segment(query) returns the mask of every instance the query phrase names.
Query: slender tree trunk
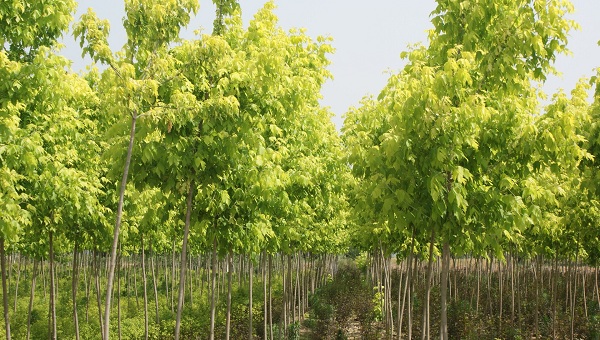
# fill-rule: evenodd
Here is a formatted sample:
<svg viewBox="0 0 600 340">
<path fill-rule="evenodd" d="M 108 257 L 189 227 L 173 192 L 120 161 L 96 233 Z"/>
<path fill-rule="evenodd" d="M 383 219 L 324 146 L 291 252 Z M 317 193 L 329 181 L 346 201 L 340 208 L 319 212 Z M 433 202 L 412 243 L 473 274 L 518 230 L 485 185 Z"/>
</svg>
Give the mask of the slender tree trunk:
<svg viewBox="0 0 600 340">
<path fill-rule="evenodd" d="M 238 287 L 241 287 L 245 281 L 244 282 L 245 276 L 245 257 L 241 255 L 239 257 L 240 266 L 239 264 L 239 270 L 238 283 Z"/>
<path fill-rule="evenodd" d="M 292 273 L 293 269 L 292 262 L 292 254 L 287 255 L 287 306 L 288 310 L 287 315 L 288 315 L 287 319 L 287 323 L 285 325 L 285 333 L 287 337 L 288 333 L 288 326 L 294 322 L 294 316 L 293 312 L 294 308 L 293 295 L 294 294 L 293 289 L 293 277 Z"/>
<path fill-rule="evenodd" d="M 231 317 L 231 312 L 232 290 L 232 272 L 233 266 L 232 255 L 232 251 L 229 251 L 227 255 L 227 301 L 226 324 L 226 335 L 225 339 L 228 340 L 230 339 Z"/>
<path fill-rule="evenodd" d="M 426 295 L 424 303 L 423 313 L 422 332 L 422 340 L 430 339 L 430 330 L 429 315 L 430 299 L 433 263 L 433 252 L 435 236 L 435 229 L 432 228 L 430 241 L 429 248 L 429 254 L 427 274 L 426 285 Z"/>
<path fill-rule="evenodd" d="M 491 280 L 493 268 L 493 258 L 491 255 L 487 261 L 488 268 L 487 279 L 487 293 L 488 311 L 489 315 L 493 315 L 494 311 L 493 310 L 492 304 L 491 287 Z"/>
<path fill-rule="evenodd" d="M 398 287 L 397 308 L 398 306 L 397 313 L 398 326 L 397 329 L 397 336 L 398 340 L 402 340 L 402 324 L 404 313 L 405 303 L 406 299 L 406 295 L 402 293 L 403 291 L 402 286 L 403 288 L 402 282 L 404 278 L 405 282 L 404 287 L 404 292 L 406 292 L 406 278 L 408 277 L 408 273 L 404 274 L 403 269 L 403 264 L 408 262 L 404 259 L 400 264 L 400 274 Z M 408 264 L 404 267 L 407 268 Z"/>
<path fill-rule="evenodd" d="M 557 314 L 556 316 L 557 308 L 556 303 L 557 283 L 558 261 L 558 257 L 555 255 L 552 268 L 552 286 L 551 290 L 552 310 L 552 323 L 553 337 L 555 340 L 557 336 L 556 333 L 556 324 Z"/>
<path fill-rule="evenodd" d="M 565 289 L 565 314 L 569 313 L 569 304 L 571 292 L 571 261 L 568 261 L 567 266 L 567 275 Z"/>
<path fill-rule="evenodd" d="M 147 282 L 145 251 L 144 237 L 141 233 L 141 260 L 142 274 L 143 294 L 144 316 L 144 340 L 148 340 L 149 334 L 148 310 Z"/>
<path fill-rule="evenodd" d="M 187 198 L 186 205 L 186 213 L 184 231 L 182 249 L 180 267 L 180 279 L 178 297 L 178 303 L 176 319 L 175 334 L 175 340 L 179 340 L 180 334 L 181 319 L 184 301 L 185 285 L 185 275 L 186 265 L 187 247 L 191 218 L 192 203 L 194 188 L 194 181 L 192 180 L 189 185 Z"/>
<path fill-rule="evenodd" d="M 282 300 L 283 306 L 282 310 L 283 314 L 283 319 L 282 317 L 283 325 L 283 337 L 287 336 L 287 297 L 288 293 L 287 284 L 287 277 L 285 269 L 285 257 L 282 252 L 281 258 L 282 272 L 283 292 L 283 296 Z"/>
<path fill-rule="evenodd" d="M 190 305 L 189 305 L 193 310 L 193 298 L 194 294 L 193 273 L 194 273 L 192 257 L 190 255 L 188 262 L 189 268 L 187 269 L 191 272 L 187 275 L 189 278 L 189 290 L 190 296 L 189 301 Z"/>
<path fill-rule="evenodd" d="M 440 285 L 441 291 L 441 323 L 440 327 L 441 337 L 442 340 L 448 340 L 447 311 L 447 301 L 448 279 L 449 269 L 450 249 L 449 242 L 445 241 L 443 245 L 442 254 L 442 276 Z"/>
<path fill-rule="evenodd" d="M 77 292 L 79 275 L 78 254 L 78 243 L 76 239 L 75 242 L 73 252 L 73 256 L 72 279 L 72 292 L 73 314 L 73 319 L 75 331 L 75 339 L 78 340 L 80 339 L 79 330 L 79 325 L 77 309 Z"/>
<path fill-rule="evenodd" d="M 107 281 L 107 286 L 104 321 L 105 319 L 102 335 L 103 333 L 103 340 L 109 340 L 111 301 L 115 268 L 116 266 L 116 258 L 123 207 L 124 199 L 124 195 L 126 188 L 127 180 L 133 149 L 136 125 L 137 117 L 137 113 L 133 112 L 131 116 L 131 125 L 129 143 L 122 177 L 119 192 L 119 199 L 117 209 L 116 219 L 110 257 L 109 271 Z"/>
<path fill-rule="evenodd" d="M 41 272 L 43 287 L 43 296 L 44 300 L 46 299 L 47 291 L 47 280 L 45 272 L 45 261 L 42 261 L 41 268 Z"/>
<path fill-rule="evenodd" d="M 163 270 L 164 276 L 164 281 L 165 295 L 167 306 L 169 303 L 170 298 L 169 289 L 169 282 L 168 269 L 167 258 L 165 255 L 163 258 L 164 262 L 163 264 L 164 268 L 164 272 Z M 174 311 L 172 310 L 171 310 L 172 312 Z"/>
<path fill-rule="evenodd" d="M 6 267 L 5 242 L 4 237 L 0 235 L 0 260 L 2 280 L 3 302 L 3 307 L 5 327 L 5 331 L 6 339 L 9 340 L 11 339 L 10 324 L 9 314 L 8 297 L 7 277 L 6 272 L 7 274 Z"/>
<path fill-rule="evenodd" d="M 297 308 L 299 305 L 300 294 L 299 285 L 299 264 L 300 266 L 299 257 L 300 257 L 298 253 L 296 253 L 295 258 L 296 256 L 295 267 L 296 267 L 294 273 L 295 279 L 291 282 L 293 282 L 293 304 L 292 302 L 293 310 L 294 322 L 298 321 L 300 319 L 298 313 L 299 315 L 299 309 Z"/>
<path fill-rule="evenodd" d="M 175 242 L 173 239 L 172 248 L 172 255 L 171 276 L 171 313 L 175 313 L 174 305 L 175 279 L 176 260 L 175 249 Z"/>
<path fill-rule="evenodd" d="M 391 261 L 391 257 L 387 255 L 386 260 L 386 287 L 385 291 L 387 296 L 386 300 L 387 306 L 388 323 L 390 330 L 388 337 L 389 340 L 393 340 L 394 326 L 393 314 L 392 293 L 392 278 Z"/>
<path fill-rule="evenodd" d="M 99 270 L 100 272 L 98 261 L 98 254 L 96 249 L 95 249 L 93 254 L 95 282 L 96 294 L 96 298 L 98 310 L 98 318 L 101 329 L 101 333 L 105 331 L 104 327 L 104 323 L 103 319 L 101 306 L 100 289 L 100 285 Z M 103 335 L 102 333 L 103 337 L 104 339 L 104 333 Z"/>
<path fill-rule="evenodd" d="M 120 244 L 119 249 L 117 267 L 117 321 L 118 339 L 121 340 L 122 336 L 121 323 L 121 281 L 122 259 L 122 255 L 121 246 Z"/>
<path fill-rule="evenodd" d="M 53 238 L 53 232 L 49 230 L 49 255 L 50 273 L 49 271 L 50 279 L 50 306 L 51 316 L 50 320 L 51 324 L 50 330 L 51 329 L 50 339 L 55 340 L 57 339 L 57 322 L 56 318 L 55 287 L 55 270 L 54 261 Z"/>
<path fill-rule="evenodd" d="M 217 254 L 217 242 L 215 237 L 213 240 L 213 249 L 211 259 L 211 280 L 210 278 L 211 283 L 210 308 L 211 308 L 210 315 L 210 340 L 214 340 L 215 334 L 215 321 L 216 299 L 216 282 L 217 260 L 216 262 Z"/>
<path fill-rule="evenodd" d="M 453 270 L 454 288 L 454 300 L 458 300 L 459 298 L 458 280 L 457 277 L 460 270 L 457 267 L 457 261 L 455 257 L 452 257 Z M 468 275 L 465 275 L 465 277 L 468 277 Z"/>
<path fill-rule="evenodd" d="M 35 293 L 35 286 L 37 274 L 38 261 L 34 258 L 34 263 L 32 277 L 30 293 L 30 296 L 28 309 L 27 330 L 26 340 L 30 340 L 31 322 L 31 318 L 32 312 Z"/>
<path fill-rule="evenodd" d="M 210 305 L 212 297 L 212 293 L 211 288 L 212 290 L 211 282 L 212 272 L 211 268 L 212 254 L 212 249 L 211 252 L 207 256 L 205 260 L 205 267 L 206 269 L 203 276 L 203 281 L 206 281 L 206 286 L 208 291 L 207 294 L 207 304 Z"/>
<path fill-rule="evenodd" d="M 522 312 L 522 296 L 523 294 L 522 289 L 518 289 L 517 294 L 517 318 L 519 322 L 519 327 L 523 328 L 522 327 L 522 322 L 523 318 L 521 318 Z M 525 267 L 523 265 L 519 266 L 519 262 L 517 260 L 516 265 L 517 265 L 516 270 L 516 287 L 521 287 L 521 282 L 523 275 L 519 272 L 521 271 L 520 266 L 521 268 Z"/>
<path fill-rule="evenodd" d="M 399 317 L 398 336 L 398 340 L 402 340 L 402 329 L 403 319 L 405 308 L 405 300 L 408 320 L 408 325 L 407 329 L 408 339 L 412 339 L 412 324 L 411 299 L 412 291 L 411 292 L 412 285 L 412 276 L 413 270 L 412 270 L 414 254 L 413 255 L 413 250 L 414 232 L 411 238 L 411 247 L 409 251 L 406 267 L 406 276 L 403 296 L 402 307 L 402 312 Z"/>
<path fill-rule="evenodd" d="M 477 273 L 477 283 L 476 302 L 476 315 L 480 314 L 479 313 L 480 290 L 481 280 L 481 259 L 478 257 L 476 261 Z"/>
<path fill-rule="evenodd" d="M 600 289 L 598 289 L 598 267 L 597 265 L 595 269 L 594 267 L 594 289 L 596 292 L 596 298 L 598 302 L 598 306 L 600 306 Z"/>
<path fill-rule="evenodd" d="M 84 256 L 84 261 L 85 265 L 84 270 L 85 290 L 86 296 L 86 303 L 85 320 L 87 324 L 89 322 L 90 290 L 91 284 L 91 280 L 90 278 L 92 275 L 91 271 L 93 266 L 90 257 L 88 253 L 88 256 Z"/>
<path fill-rule="evenodd" d="M 571 295 L 570 307 L 571 311 L 570 310 L 571 325 L 570 332 L 571 339 L 574 339 L 574 332 L 575 314 L 575 310 L 577 291 L 577 281 L 578 259 L 578 254 L 576 253 L 575 261 L 573 271 L 574 269 L 574 273 L 570 276 L 572 276 L 574 280 L 573 285 L 573 291 Z"/>
<path fill-rule="evenodd" d="M 273 255 L 269 254 L 268 259 L 268 298 L 269 320 L 269 335 L 270 335 L 269 339 L 272 340 L 274 339 L 273 329 L 272 312 L 272 256 Z"/>
<path fill-rule="evenodd" d="M 138 291 L 137 274 L 137 270 L 138 266 L 137 265 L 133 267 L 133 279 L 134 283 L 133 284 L 134 292 L 136 303 L 136 308 L 139 308 L 139 296 Z M 132 255 L 132 262 L 135 263 L 135 255 Z"/>
<path fill-rule="evenodd" d="M 151 255 L 150 260 L 151 272 L 153 284 L 154 299 L 155 305 L 155 321 L 156 325 L 160 325 L 159 312 L 159 303 L 158 299 L 157 282 L 155 265 L 156 263 L 155 258 L 155 254 L 152 250 L 152 244 L 150 247 L 150 251 Z"/>
<path fill-rule="evenodd" d="M 216 300 L 218 301 L 220 297 L 222 289 L 223 283 L 221 282 L 222 280 L 221 262 L 217 255 L 216 275 Z M 216 225 L 215 223 L 215 227 L 216 229 Z"/>
<path fill-rule="evenodd" d="M 308 279 L 307 270 L 308 266 L 306 260 L 308 254 L 301 253 L 301 269 L 300 273 L 301 285 L 301 308 L 300 312 L 301 320 L 304 320 L 305 313 L 308 308 L 308 304 L 307 300 L 308 294 Z"/>
<path fill-rule="evenodd" d="M 539 288 L 540 276 L 540 272 L 539 268 L 541 268 L 541 264 L 537 264 L 542 262 L 541 261 L 539 255 L 536 259 L 535 267 L 534 272 L 535 278 L 534 276 L 535 294 L 535 307 L 534 316 L 535 330 L 534 328 L 535 333 L 534 335 L 537 340 L 539 333 L 539 299 L 540 291 L 539 293 L 540 287 Z"/>
<path fill-rule="evenodd" d="M 510 258 L 511 272 L 511 326 L 514 327 L 515 313 L 515 273 L 514 266 L 515 264 L 514 253 L 511 252 Z"/>
<path fill-rule="evenodd" d="M 17 308 L 19 285 L 21 274 L 21 268 L 23 256 L 19 255 L 18 267 L 17 274 L 17 278 L 15 284 L 15 290 L 14 309 L 14 313 L 18 312 L 17 311 Z"/>
<path fill-rule="evenodd" d="M 249 255 L 248 261 L 249 263 L 249 316 L 248 324 L 249 326 L 249 330 L 248 339 L 251 340 L 253 339 L 253 275 L 254 269 L 253 265 L 254 265 L 252 258 L 252 255 Z"/>
<path fill-rule="evenodd" d="M 502 261 L 498 259 L 498 272 L 499 294 L 499 317 L 498 322 L 499 330 L 499 334 L 502 334 L 502 328 L 503 306 L 503 274 Z"/>
<path fill-rule="evenodd" d="M 132 269 L 131 261 L 132 255 L 128 256 L 128 260 L 126 261 L 125 270 L 126 293 L 127 299 L 127 307 L 130 308 L 131 306 L 131 291 L 130 291 L 132 284 L 131 285 L 132 277 L 131 279 L 132 273 L 131 275 Z"/>
<path fill-rule="evenodd" d="M 588 319 L 588 308 L 587 304 L 586 287 L 586 281 L 587 271 L 587 267 L 584 267 L 583 269 L 582 280 L 582 286 L 584 309 L 586 320 Z"/>
<path fill-rule="evenodd" d="M 408 328 L 407 332 L 408 338 L 410 340 L 412 339 L 413 317 L 413 303 L 412 296 L 414 291 L 413 287 L 414 277 L 417 261 L 415 260 L 414 253 L 414 240 L 415 228 L 413 225 L 413 229 L 411 237 L 411 246 L 409 256 L 408 272 L 407 301 L 407 306 Z"/>
<path fill-rule="evenodd" d="M 268 299 L 267 292 L 266 267 L 266 259 L 267 253 L 263 250 L 261 258 L 261 269 L 263 289 L 263 339 L 267 339 L 268 321 L 268 312 L 267 308 L 268 304 L 267 297 Z"/>
</svg>

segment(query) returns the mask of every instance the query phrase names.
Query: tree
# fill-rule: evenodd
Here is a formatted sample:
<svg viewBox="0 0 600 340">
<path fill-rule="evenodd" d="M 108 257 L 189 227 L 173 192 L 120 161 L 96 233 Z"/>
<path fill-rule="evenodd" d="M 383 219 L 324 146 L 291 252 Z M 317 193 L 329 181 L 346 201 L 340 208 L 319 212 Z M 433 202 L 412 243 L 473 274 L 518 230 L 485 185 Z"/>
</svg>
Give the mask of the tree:
<svg viewBox="0 0 600 340">
<path fill-rule="evenodd" d="M 75 7 L 74 1 L 64 0 L 54 0 L 41 3 L 30 3 L 14 2 L 0 8 L 0 72 L 5 80 L 0 88 L 2 95 L 0 110 L 0 135 L 2 139 L 0 146 L 0 179 L 3 184 L 0 193 L 0 200 L 3 213 L 0 219 L 0 260 L 2 268 L 5 328 L 7 340 L 11 338 L 7 301 L 5 262 L 5 241 L 16 241 L 21 228 L 29 224 L 31 206 L 27 206 L 28 194 L 25 190 L 24 181 L 31 180 L 38 164 L 37 159 L 43 152 L 43 140 L 39 134 L 29 135 L 26 130 L 27 118 L 32 114 L 30 110 L 32 106 L 46 104 L 32 102 L 36 82 L 41 82 L 40 75 L 35 73 L 36 62 L 45 65 L 43 57 L 51 46 L 56 45 L 56 40 L 68 26 Z M 52 70 L 56 73 L 63 71 L 63 68 Z"/>
<path fill-rule="evenodd" d="M 367 106 L 368 112 L 383 112 L 384 121 L 390 126 L 375 124 L 375 128 L 385 127 L 367 141 L 369 162 L 373 164 L 368 176 L 376 181 L 373 198 L 381 197 L 383 217 L 401 229 L 415 221 L 416 230 L 429 230 L 429 272 L 435 245 L 438 241 L 442 252 L 441 309 L 441 338 L 447 339 L 446 310 L 446 287 L 450 252 L 462 253 L 492 249 L 497 256 L 503 258 L 500 239 L 516 237 L 528 224 L 527 210 L 519 190 L 511 190 L 513 183 L 521 183 L 533 175 L 529 168 L 533 150 L 528 147 L 528 136 L 522 132 L 533 129 L 532 119 L 537 109 L 537 95 L 530 82 L 544 80 L 547 73 L 553 71 L 551 64 L 557 54 L 565 51 L 568 32 L 575 24 L 563 16 L 573 9 L 567 1 L 522 1 L 518 3 L 504 3 L 457 1 L 439 1 L 432 20 L 434 28 L 429 35 L 429 47 L 418 47 L 403 55 L 409 62 L 399 74 L 391 76 L 388 84 L 380 94 L 375 109 Z M 422 338 L 429 337 L 428 302 L 425 302 Z M 499 219 L 497 214 L 510 218 Z"/>
<path fill-rule="evenodd" d="M 172 44 L 178 40 L 180 29 L 189 23 L 191 14 L 198 10 L 198 1 L 186 0 L 165 2 L 146 0 L 130 0 L 125 3 L 126 16 L 124 24 L 128 39 L 121 53 L 113 54 L 108 46 L 107 37 L 109 30 L 108 22 L 99 20 L 91 9 L 84 15 L 74 29 L 75 36 L 79 38 L 85 54 L 89 54 L 94 61 L 106 64 L 111 67 L 101 79 L 107 83 L 99 86 L 108 90 L 101 95 L 116 123 L 122 122 L 123 117 L 130 118 L 129 141 L 124 163 L 119 192 L 119 197 L 111 253 L 105 305 L 105 321 L 102 339 L 109 340 L 111 299 L 124 196 L 133 151 L 137 119 L 160 104 L 158 100 L 160 86 L 170 81 L 171 59 L 168 52 Z"/>
<path fill-rule="evenodd" d="M 273 3 L 267 3 L 264 9 L 257 13 L 247 30 L 243 29 L 239 13 L 219 11 L 215 32 L 220 34 L 204 35 L 193 41 L 187 41 L 172 51 L 180 72 L 173 77 L 173 86 L 160 92 L 166 107 L 154 111 L 140 128 L 139 138 L 142 142 L 141 166 L 153 170 L 141 174 L 137 181 L 159 183 L 164 190 L 183 192 L 182 185 L 194 191 L 187 206 L 183 242 L 187 241 L 190 226 L 195 226 L 193 233 L 199 236 L 195 241 L 201 243 L 203 249 L 213 249 L 213 257 L 234 252 L 251 255 L 259 253 L 263 245 L 275 236 L 272 230 L 273 221 L 286 209 L 271 209 L 287 201 L 283 190 L 287 182 L 286 167 L 290 167 L 290 173 L 297 170 L 297 163 L 285 165 L 291 146 L 307 147 L 301 121 L 323 113 L 317 109 L 318 91 L 327 74 L 324 68 L 327 62 L 324 55 L 331 50 L 324 40 L 313 42 L 301 32 L 296 31 L 286 34 L 276 26 L 276 17 L 272 14 Z M 211 317 L 211 336 L 214 336 L 214 317 Z M 182 253 L 182 269 L 184 270 L 186 247 Z M 324 125 L 330 128 L 326 133 L 333 133 L 330 123 Z M 176 320 L 176 338 L 179 325 Z M 181 272 L 180 284 L 184 283 Z"/>
</svg>

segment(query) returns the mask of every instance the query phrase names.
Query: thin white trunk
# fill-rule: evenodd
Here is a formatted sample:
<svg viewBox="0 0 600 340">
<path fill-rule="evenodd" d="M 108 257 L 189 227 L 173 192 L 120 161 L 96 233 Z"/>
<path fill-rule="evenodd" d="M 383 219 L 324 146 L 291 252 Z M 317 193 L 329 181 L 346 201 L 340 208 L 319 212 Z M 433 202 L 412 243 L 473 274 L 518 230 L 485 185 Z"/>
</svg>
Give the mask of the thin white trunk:
<svg viewBox="0 0 600 340">
<path fill-rule="evenodd" d="M 187 252 L 187 247 L 189 232 L 191 221 L 191 217 L 192 203 L 194 188 L 194 181 L 191 181 L 188 188 L 188 193 L 186 203 L 186 213 L 182 249 L 180 267 L 180 275 L 177 310 L 175 332 L 175 340 L 179 340 L 180 335 L 181 319 L 183 309 L 185 289 L 186 260 Z"/>
<path fill-rule="evenodd" d="M 116 259 L 120 228 L 122 217 L 123 206 L 128 174 L 132 157 L 137 117 L 137 113 L 133 112 L 131 116 L 131 123 L 129 143 L 122 177 L 119 192 L 119 198 L 117 210 L 116 219 L 110 256 L 109 272 L 108 272 L 106 296 L 104 322 L 102 335 L 104 340 L 109 340 L 111 303 L 114 275 L 116 264 Z"/>
</svg>

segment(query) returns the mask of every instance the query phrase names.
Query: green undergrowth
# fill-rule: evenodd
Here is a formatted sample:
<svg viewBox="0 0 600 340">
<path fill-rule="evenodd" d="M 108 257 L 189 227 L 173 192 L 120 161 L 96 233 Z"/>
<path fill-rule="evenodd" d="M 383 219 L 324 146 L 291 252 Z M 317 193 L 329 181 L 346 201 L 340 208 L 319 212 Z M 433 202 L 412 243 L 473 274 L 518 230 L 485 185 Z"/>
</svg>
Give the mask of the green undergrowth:
<svg viewBox="0 0 600 340">
<path fill-rule="evenodd" d="M 322 287 L 310 297 L 310 309 L 309 318 L 304 322 L 304 326 L 310 330 L 307 335 L 307 339 L 346 339 L 350 335 L 360 335 L 361 339 L 379 339 L 381 335 L 380 324 L 380 316 L 373 289 L 357 266 L 353 263 L 349 263 L 340 267 L 336 274 Z"/>
</svg>

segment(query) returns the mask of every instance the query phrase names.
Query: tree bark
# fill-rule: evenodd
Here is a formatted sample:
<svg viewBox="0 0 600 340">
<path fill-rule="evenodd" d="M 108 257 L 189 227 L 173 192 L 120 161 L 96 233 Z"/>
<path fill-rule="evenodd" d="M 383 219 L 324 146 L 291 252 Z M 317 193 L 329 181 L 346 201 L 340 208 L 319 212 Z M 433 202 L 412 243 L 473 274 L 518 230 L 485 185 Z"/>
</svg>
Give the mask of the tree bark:
<svg viewBox="0 0 600 340">
<path fill-rule="evenodd" d="M 187 275 L 189 279 L 189 289 L 190 299 L 189 297 L 190 308 L 193 308 L 193 295 L 194 297 L 193 290 L 194 286 L 193 281 L 193 263 L 191 255 L 189 258 L 188 256 L 188 263 L 189 267 L 188 270 L 192 273 Z"/>
<path fill-rule="evenodd" d="M 122 259 L 122 255 L 121 246 L 120 249 L 118 256 L 117 269 L 117 316 L 118 322 L 117 320 L 118 339 L 121 340 L 122 336 L 121 323 L 121 279 Z"/>
<path fill-rule="evenodd" d="M 9 314 L 8 297 L 7 277 L 6 276 L 7 271 L 6 270 L 5 240 L 3 236 L 0 236 L 0 260 L 2 280 L 3 302 L 3 307 L 5 327 L 5 331 L 6 339 L 9 340 L 11 339 L 10 324 Z"/>
<path fill-rule="evenodd" d="M 73 253 L 72 281 L 72 292 L 73 314 L 73 319 L 75 331 L 75 339 L 78 340 L 80 339 L 79 330 L 79 326 L 77 308 L 77 292 L 79 275 L 78 254 L 78 243 L 76 239 L 74 246 Z"/>
<path fill-rule="evenodd" d="M 404 274 L 403 269 L 403 263 L 406 263 L 404 271 L 408 268 L 408 260 L 403 260 L 400 264 L 400 274 L 398 287 L 397 308 L 397 321 L 398 319 L 397 336 L 398 340 L 402 340 L 402 325 L 404 313 L 405 304 L 406 300 L 406 295 L 402 293 L 403 291 L 402 286 L 403 288 L 402 282 L 404 278 L 404 282 L 405 280 L 404 287 L 404 292 L 406 292 L 406 289 L 408 273 Z"/>
<path fill-rule="evenodd" d="M 268 299 L 267 292 L 266 267 L 266 260 L 267 254 L 264 250 L 261 257 L 261 269 L 263 289 L 263 339 L 267 339 L 268 321 L 268 312 L 267 308 L 268 304 L 267 297 Z"/>
<path fill-rule="evenodd" d="M 84 256 L 84 261 L 85 265 L 84 270 L 84 275 L 85 287 L 86 299 L 87 303 L 86 304 L 85 319 L 86 323 L 89 322 L 89 318 L 90 294 L 91 281 L 90 277 L 92 276 L 90 270 L 92 270 L 92 262 L 91 262 L 89 254 L 87 255 L 89 256 Z"/>
<path fill-rule="evenodd" d="M 185 277 L 186 265 L 187 247 L 191 218 L 192 203 L 194 188 L 194 181 L 192 180 L 189 185 L 187 198 L 186 205 L 186 213 L 184 230 L 180 268 L 180 279 L 178 297 L 178 301 L 176 321 L 175 334 L 175 340 L 179 340 L 180 334 L 181 319 L 184 301 L 185 287 Z"/>
<path fill-rule="evenodd" d="M 502 262 L 499 258 L 498 263 L 498 272 L 499 294 L 499 317 L 498 321 L 499 333 L 502 334 L 502 329 L 503 307 L 503 273 Z"/>
<path fill-rule="evenodd" d="M 159 303 L 158 299 L 157 282 L 155 265 L 156 265 L 155 257 L 155 253 L 152 250 L 152 245 L 150 245 L 150 251 L 151 255 L 150 260 L 151 272 L 153 284 L 154 299 L 155 305 L 155 321 L 156 325 L 160 325 L 159 312 Z"/>
<path fill-rule="evenodd" d="M 296 307 L 299 305 L 299 255 L 297 252 L 295 256 L 296 258 L 295 262 L 294 260 L 295 268 L 292 283 L 293 296 L 292 294 L 293 301 L 291 305 L 292 305 L 293 313 L 292 312 L 293 317 L 293 321 L 294 323 L 299 320 L 298 312 Z"/>
<path fill-rule="evenodd" d="M 103 340 L 109 340 L 111 301 L 115 268 L 116 266 L 116 259 L 120 228 L 122 217 L 124 198 L 129 170 L 133 149 L 137 118 L 137 114 L 135 111 L 131 116 L 131 125 L 129 143 L 124 166 L 123 174 L 120 185 L 119 194 L 119 199 L 117 209 L 116 219 L 110 257 L 109 271 L 107 281 L 107 289 L 106 296 L 104 321 L 102 336 L 103 334 Z"/>
<path fill-rule="evenodd" d="M 217 253 L 217 244 L 216 237 L 213 241 L 213 249 L 211 259 L 211 282 L 210 309 L 211 307 L 210 316 L 210 340 L 214 340 L 215 334 L 215 321 L 216 299 L 216 277 L 217 265 L 216 261 Z"/>
<path fill-rule="evenodd" d="M 511 326 L 515 327 L 514 326 L 515 314 L 515 272 L 514 268 L 515 262 L 514 255 L 511 251 L 510 259 L 511 281 Z"/>
<path fill-rule="evenodd" d="M 596 292 L 596 298 L 598 301 L 598 306 L 600 306 L 600 289 L 598 289 L 598 267 L 597 265 L 594 269 L 594 289 Z"/>
<path fill-rule="evenodd" d="M 95 282 L 96 294 L 98 311 L 98 315 L 99 323 L 101 328 L 101 332 L 105 332 L 103 317 L 102 318 L 102 313 L 100 295 L 100 283 L 99 274 L 98 255 L 97 250 L 94 250 L 94 254 L 93 254 Z M 102 335 L 104 339 L 104 334 L 102 334 Z"/>
<path fill-rule="evenodd" d="M 287 298 L 288 293 L 287 284 L 287 277 L 285 269 L 285 257 L 282 252 L 281 259 L 282 270 L 283 296 L 282 300 L 283 306 L 282 305 L 283 319 L 282 317 L 283 325 L 283 336 L 286 337 L 287 335 L 287 305 L 288 305 L 287 301 L 288 297 Z M 280 330 L 281 332 L 281 328 L 280 326 Z"/>
<path fill-rule="evenodd" d="M 387 295 L 387 299 L 386 300 L 387 304 L 388 322 L 390 329 L 389 340 L 393 340 L 394 327 L 394 323 L 392 293 L 392 275 L 391 260 L 391 256 L 387 256 L 386 259 L 387 275 L 386 273 L 387 281 L 386 289 L 385 291 Z"/>
<path fill-rule="evenodd" d="M 555 256 L 552 267 L 551 299 L 552 303 L 552 324 L 553 338 L 556 339 L 556 328 L 557 314 L 556 316 L 557 308 L 556 304 L 557 282 L 558 261 L 558 257 L 556 254 Z"/>
<path fill-rule="evenodd" d="M 139 266 L 135 266 L 131 269 L 133 269 L 133 280 L 134 282 L 133 287 L 136 303 L 136 307 L 139 308 L 139 296 L 138 292 L 137 275 L 137 267 Z M 132 255 L 132 262 L 135 262 L 135 255 Z"/>
<path fill-rule="evenodd" d="M 481 282 L 481 259 L 478 257 L 476 261 L 477 273 L 477 281 L 476 300 L 476 315 L 480 314 L 479 313 L 480 290 Z"/>
<path fill-rule="evenodd" d="M 50 320 L 51 324 L 50 328 L 51 330 L 50 339 L 55 340 L 57 339 L 57 329 L 56 310 L 55 293 L 56 295 L 55 284 L 55 271 L 54 260 L 53 237 L 53 232 L 49 230 L 49 248 L 50 280 L 50 308 L 51 316 Z"/>
<path fill-rule="evenodd" d="M 582 278 L 582 290 L 583 296 L 584 310 L 584 314 L 587 320 L 589 316 L 588 315 L 587 297 L 586 294 L 586 282 L 587 268 L 584 267 L 583 269 Z"/>
<path fill-rule="evenodd" d="M 429 254 L 427 274 L 426 285 L 426 295 L 424 303 L 423 311 L 422 328 L 422 340 L 430 339 L 430 330 L 429 315 L 430 299 L 433 263 L 433 251 L 435 236 L 435 229 L 432 229 L 431 233 L 431 237 L 429 247 Z"/>
<path fill-rule="evenodd" d="M 142 274 L 143 294 L 144 316 L 144 340 L 148 340 L 149 334 L 148 309 L 147 283 L 146 265 L 145 256 L 145 250 L 144 237 L 141 233 L 141 260 Z"/>
<path fill-rule="evenodd" d="M 288 310 L 287 313 L 287 320 L 285 324 L 285 333 L 288 337 L 288 326 L 294 322 L 294 316 L 292 310 L 294 309 L 293 298 L 293 291 L 292 260 L 292 256 L 290 253 L 287 257 L 287 291 L 286 289 L 287 305 Z"/>
<path fill-rule="evenodd" d="M 449 269 L 450 249 L 449 242 L 445 241 L 443 245 L 442 254 L 442 276 L 440 285 L 441 291 L 441 325 L 440 323 L 441 339 L 444 340 L 448 339 L 447 311 L 447 297 Z"/>
<path fill-rule="evenodd" d="M 30 297 L 28 309 L 27 330 L 26 340 L 30 340 L 31 322 L 31 316 L 33 307 L 33 303 L 35 294 L 35 286 L 37 274 L 38 261 L 34 258 L 34 263 L 32 276 L 32 280 L 30 293 Z"/>
<path fill-rule="evenodd" d="M 226 324 L 226 335 L 225 339 L 228 340 L 230 339 L 231 317 L 231 312 L 232 290 L 232 268 L 233 264 L 232 257 L 232 251 L 229 251 L 227 255 L 227 301 Z"/>
<path fill-rule="evenodd" d="M 575 261 L 573 271 L 574 271 L 572 275 L 573 279 L 573 291 L 571 295 L 570 304 L 570 318 L 571 324 L 570 333 L 571 339 L 574 339 L 574 332 L 575 314 L 575 310 L 577 291 L 577 280 L 578 254 L 576 253 Z"/>
<path fill-rule="evenodd" d="M 174 305 L 175 279 L 176 260 L 175 249 L 175 240 L 173 240 L 172 247 L 172 252 L 171 279 L 171 297 L 170 301 L 171 303 L 171 313 L 175 313 Z"/>
<path fill-rule="evenodd" d="M 24 256 L 19 255 L 19 261 L 17 273 L 17 278 L 15 284 L 15 290 L 14 309 L 14 313 L 18 312 L 17 311 L 18 294 L 19 288 L 18 290 L 21 274 L 21 268 L 23 257 Z"/>
<path fill-rule="evenodd" d="M 249 321 L 248 319 L 249 325 L 249 330 L 248 339 L 251 340 L 253 339 L 253 275 L 254 277 L 253 272 L 254 270 L 252 257 L 250 254 L 248 259 L 249 265 Z"/>
<path fill-rule="evenodd" d="M 270 253 L 268 256 L 268 298 L 269 320 L 269 339 L 272 340 L 274 339 L 273 329 L 272 314 L 272 256 Z"/>
<path fill-rule="evenodd" d="M 539 302 L 540 289 L 539 285 L 540 279 L 540 272 L 538 268 L 541 268 L 541 264 L 540 256 L 538 256 L 535 261 L 534 265 L 535 265 L 534 273 L 535 277 L 534 276 L 535 294 L 535 302 L 534 321 L 535 325 L 534 330 L 535 334 L 534 335 L 537 340 L 539 333 Z"/>
<path fill-rule="evenodd" d="M 487 293 L 488 311 L 489 315 L 493 315 L 494 311 L 493 310 L 492 304 L 491 287 L 491 280 L 493 268 L 493 257 L 489 255 L 489 259 L 487 262 L 488 267 L 487 284 Z"/>
</svg>

